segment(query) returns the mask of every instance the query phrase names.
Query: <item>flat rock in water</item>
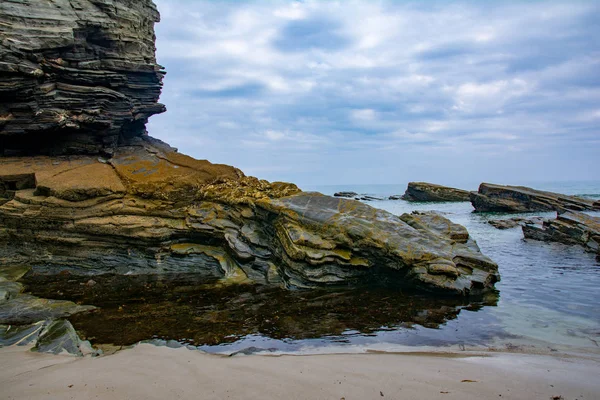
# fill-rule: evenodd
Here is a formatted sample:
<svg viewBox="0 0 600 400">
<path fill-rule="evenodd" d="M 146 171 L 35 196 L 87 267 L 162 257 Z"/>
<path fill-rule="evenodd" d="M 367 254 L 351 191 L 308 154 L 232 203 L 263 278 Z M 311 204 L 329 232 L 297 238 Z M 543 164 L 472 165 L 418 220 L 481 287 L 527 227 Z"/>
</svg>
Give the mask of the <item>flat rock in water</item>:
<svg viewBox="0 0 600 400">
<path fill-rule="evenodd" d="M 469 201 L 469 192 L 465 190 L 448 187 L 424 182 L 410 182 L 405 193 L 402 197 L 403 200 L 417 202 L 458 202 Z"/>
<path fill-rule="evenodd" d="M 546 219 L 542 217 L 532 217 L 528 218 L 516 217 L 514 218 L 490 220 L 489 219 L 488 223 L 498 229 L 504 230 L 514 228 L 528 224 L 541 224 Z"/>
<path fill-rule="evenodd" d="M 476 212 L 525 212 L 556 211 L 571 210 L 575 211 L 596 210 L 600 210 L 600 202 L 573 196 L 566 195 L 550 192 L 542 191 L 520 186 L 505 186 L 486 183 L 482 183 L 479 188 L 478 192 L 470 192 L 470 198 L 471 202 Z"/>
<path fill-rule="evenodd" d="M 600 259 L 600 218 L 588 215 L 584 213 L 571 211 L 567 211 L 557 215 L 556 219 L 547 219 L 541 225 L 537 224 L 524 224 L 523 229 L 525 238 L 543 241 L 556 242 L 571 245 L 581 245 L 588 251 L 597 253 Z"/>
<path fill-rule="evenodd" d="M 348 191 L 343 191 L 341 192 L 337 192 L 332 196 L 337 197 L 353 198 L 359 195 L 357 194 L 359 193 Z"/>
</svg>

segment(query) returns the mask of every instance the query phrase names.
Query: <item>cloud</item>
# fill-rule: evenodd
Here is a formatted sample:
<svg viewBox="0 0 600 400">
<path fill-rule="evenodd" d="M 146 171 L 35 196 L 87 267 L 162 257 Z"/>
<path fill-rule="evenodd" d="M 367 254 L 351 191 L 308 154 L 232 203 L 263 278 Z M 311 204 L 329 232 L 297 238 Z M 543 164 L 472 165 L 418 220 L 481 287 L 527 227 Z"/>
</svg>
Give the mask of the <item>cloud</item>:
<svg viewBox="0 0 600 400">
<path fill-rule="evenodd" d="M 168 71 L 161 101 L 167 105 L 168 113 L 152 117 L 148 129 L 151 134 L 169 142 L 192 156 L 234 165 L 261 178 L 309 183 L 392 183 L 424 178 L 425 170 L 433 180 L 450 182 L 458 177 L 475 181 L 499 179 L 505 182 L 542 179 L 596 179 L 600 164 L 598 105 L 600 101 L 600 40 L 599 36 L 600 4 L 592 2 L 396 2 L 391 0 L 334 2 L 319 1 L 225 2 L 181 0 L 156 0 L 163 19 L 157 26 L 157 57 Z"/>
</svg>

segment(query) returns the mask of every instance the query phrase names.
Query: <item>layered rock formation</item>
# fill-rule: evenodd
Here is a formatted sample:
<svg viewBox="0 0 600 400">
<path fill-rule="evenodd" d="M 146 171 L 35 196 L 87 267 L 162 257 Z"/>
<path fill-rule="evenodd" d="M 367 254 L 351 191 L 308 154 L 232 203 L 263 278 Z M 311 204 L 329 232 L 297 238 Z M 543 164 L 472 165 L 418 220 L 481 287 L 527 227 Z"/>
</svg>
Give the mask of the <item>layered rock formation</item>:
<svg viewBox="0 0 600 400">
<path fill-rule="evenodd" d="M 469 192 L 464 190 L 423 182 L 410 182 L 405 193 L 402 197 L 403 200 L 417 202 L 456 202 L 469 201 Z"/>
<path fill-rule="evenodd" d="M 470 192 L 470 198 L 471 202 L 476 212 L 531 212 L 572 210 L 576 211 L 593 210 L 600 210 L 600 201 L 594 201 L 574 196 L 570 196 L 551 192 L 542 191 L 520 186 L 505 186 L 486 183 L 482 183 L 479 188 L 478 192 Z"/>
<path fill-rule="evenodd" d="M 0 34 L 1 148 L 4 155 L 20 155 L 0 158 L 0 264 L 33 266 L 31 274 L 107 274 L 192 273 L 220 283 L 256 282 L 283 285 L 289 288 L 373 283 L 463 295 L 490 289 L 499 278 L 496 264 L 483 255 L 464 228 L 436 214 L 412 214 L 399 217 L 355 201 L 302 192 L 293 184 L 278 182 L 271 183 L 247 176 L 233 167 L 193 159 L 144 134 L 147 117 L 165 109 L 157 103 L 162 74 L 154 59 L 153 24 L 159 17 L 150 0 L 49 0 L 20 0 L 0 3 Z M 19 296 L 9 299 L 13 305 Z"/>
<path fill-rule="evenodd" d="M 525 238 L 543 241 L 556 242 L 572 245 L 581 245 L 588 251 L 597 253 L 597 256 L 600 260 L 600 217 L 591 216 L 581 212 L 567 211 L 568 212 L 559 213 L 555 219 L 544 220 L 542 224 L 529 223 L 522 227 Z"/>
<path fill-rule="evenodd" d="M 288 287 L 382 283 L 459 294 L 465 294 L 491 287 L 498 279 L 497 266 L 481 253 L 464 228 L 436 214 L 415 214 L 398 217 L 355 201 L 302 192 L 293 184 L 268 182 L 245 176 L 235 168 L 192 159 L 155 140 L 143 138 L 134 145 L 117 148 L 111 159 L 85 156 L 57 157 L 17 157 L 0 159 L 1 170 L 9 176 L 35 175 L 36 188 L 7 191 L 10 200 L 0 207 L 0 241 L 7 244 L 0 253 L 3 262 L 34 264 L 38 273 L 54 273 L 65 270 L 78 274 L 171 272 L 184 271 L 205 274 L 207 278 L 228 278 L 240 282 L 283 283 Z"/>
<path fill-rule="evenodd" d="M 165 111 L 164 105 L 157 103 L 162 84 L 163 72 L 155 60 L 154 25 L 159 19 L 159 14 L 151 0 L 52 0 L 46 1 L 18 0 L 0 2 L 0 155 L 35 154 L 73 154 L 110 152 L 119 144 L 145 133 L 145 124 L 150 116 Z"/>
<path fill-rule="evenodd" d="M 501 219 L 489 220 L 488 223 L 496 228 L 501 230 L 510 229 L 528 224 L 537 224 L 542 223 L 545 219 L 542 217 L 533 217 L 529 218 L 515 217 L 516 218 Z"/>
</svg>

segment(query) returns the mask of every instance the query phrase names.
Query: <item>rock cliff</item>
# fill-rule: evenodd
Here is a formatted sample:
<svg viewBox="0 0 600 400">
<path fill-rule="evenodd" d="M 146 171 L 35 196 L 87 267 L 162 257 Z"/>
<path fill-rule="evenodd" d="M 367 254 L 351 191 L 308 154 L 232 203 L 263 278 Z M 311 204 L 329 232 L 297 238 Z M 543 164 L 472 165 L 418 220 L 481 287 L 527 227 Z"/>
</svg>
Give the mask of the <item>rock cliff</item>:
<svg viewBox="0 0 600 400">
<path fill-rule="evenodd" d="M 555 211 L 572 210 L 576 211 L 593 210 L 600 210 L 600 201 L 594 201 L 574 196 L 570 196 L 551 192 L 537 190 L 526 187 L 518 186 L 505 186 L 486 183 L 482 183 L 479 188 L 478 192 L 470 192 L 470 198 L 471 202 L 476 212 L 524 212 Z"/>
<path fill-rule="evenodd" d="M 399 217 L 356 201 L 302 192 L 294 184 L 265 181 L 249 177 L 236 168 L 193 159 L 144 134 L 147 117 L 165 109 L 157 103 L 162 74 L 154 59 L 153 24 L 159 16 L 151 1 L 69 0 L 21 0 L 1 3 L 2 62 L 0 89 L 4 94 L 0 103 L 2 150 L 6 157 L 0 159 L 0 265 L 28 265 L 34 274 L 139 274 L 180 272 L 197 274 L 224 284 L 251 282 L 278 284 L 288 288 L 339 285 L 379 284 L 459 295 L 473 294 L 491 288 L 499 278 L 497 265 L 481 253 L 465 228 L 434 213 L 405 214 Z"/>
<path fill-rule="evenodd" d="M 418 202 L 456 202 L 469 201 L 469 191 L 458 189 L 434 184 L 423 182 L 410 182 L 407 187 L 405 194 L 402 197 L 403 200 Z"/>
<path fill-rule="evenodd" d="M 50 0 L 46 1 L 26 0 L 0 1 L 0 155 L 79 154 L 110 153 L 116 146 L 145 133 L 145 124 L 150 116 L 165 111 L 164 105 L 158 103 L 164 73 L 155 60 L 154 25 L 159 19 L 158 11 L 151 0 Z"/>
</svg>

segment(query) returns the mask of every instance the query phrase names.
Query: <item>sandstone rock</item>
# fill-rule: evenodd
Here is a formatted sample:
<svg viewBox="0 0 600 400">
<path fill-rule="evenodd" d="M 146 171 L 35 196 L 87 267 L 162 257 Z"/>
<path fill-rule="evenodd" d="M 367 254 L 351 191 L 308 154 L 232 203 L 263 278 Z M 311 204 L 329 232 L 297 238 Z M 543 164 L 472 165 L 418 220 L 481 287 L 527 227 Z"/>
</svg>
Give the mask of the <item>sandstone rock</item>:
<svg viewBox="0 0 600 400">
<path fill-rule="evenodd" d="M 264 283 L 282 280 L 287 287 L 304 287 L 391 282 L 395 285 L 460 294 L 465 294 L 492 286 L 498 278 L 497 266 L 482 255 L 474 243 L 467 244 L 468 232 L 440 216 L 398 217 L 355 201 L 302 192 L 294 185 L 268 182 L 245 176 L 235 168 L 191 159 L 162 144 L 146 139 L 131 146 L 117 149 L 114 156 L 103 163 L 92 157 L 79 156 L 70 160 L 48 157 L 39 160 L 19 157 L 0 159 L 3 170 L 21 173 L 35 173 L 38 187 L 46 187 L 52 190 L 25 189 L 16 191 L 13 199 L 0 207 L 0 241 L 11 245 L 0 251 L 1 258 L 48 267 L 45 273 L 67 270 L 73 273 L 135 273 L 187 271 L 201 273 L 211 277 L 242 282 L 247 279 Z M 94 170 L 96 181 L 105 188 L 118 186 L 119 190 L 75 191 L 68 186 L 83 187 L 77 179 L 64 180 L 57 187 L 55 176 L 82 166 Z M 114 182 L 115 172 L 122 183 L 123 190 Z"/>
<path fill-rule="evenodd" d="M 145 124 L 150 116 L 165 111 L 164 106 L 157 103 L 164 73 L 155 60 L 153 24 L 159 20 L 159 14 L 151 0 L 52 0 L 48 1 L 20 0 L 0 2 L 0 154 L 72 154 L 109 152 L 118 144 L 145 133 Z"/>
<path fill-rule="evenodd" d="M 434 184 L 423 182 L 410 182 L 402 199 L 415 202 L 454 202 L 469 201 L 469 192 L 464 190 L 452 188 Z"/>
<path fill-rule="evenodd" d="M 600 217 L 591 216 L 584 213 L 571 211 L 566 211 L 557 215 L 556 219 L 544 220 L 543 224 L 527 224 L 523 226 L 523 230 L 525 238 L 543 241 L 556 242 L 572 245 L 581 245 L 588 251 L 597 253 L 600 257 Z"/>
<path fill-rule="evenodd" d="M 514 218 L 490 220 L 489 219 L 488 223 L 498 229 L 504 230 L 526 225 L 527 224 L 541 224 L 545 219 L 542 217 L 534 217 L 528 218 L 516 217 Z"/>
<path fill-rule="evenodd" d="M 471 202 L 476 212 L 528 212 L 572 210 L 576 211 L 591 210 L 600 210 L 600 204 L 591 200 L 577 197 L 542 191 L 520 186 L 506 186 L 482 183 L 479 188 L 479 192 L 471 192 L 470 195 Z"/>
</svg>

